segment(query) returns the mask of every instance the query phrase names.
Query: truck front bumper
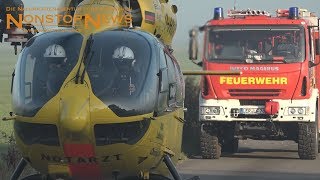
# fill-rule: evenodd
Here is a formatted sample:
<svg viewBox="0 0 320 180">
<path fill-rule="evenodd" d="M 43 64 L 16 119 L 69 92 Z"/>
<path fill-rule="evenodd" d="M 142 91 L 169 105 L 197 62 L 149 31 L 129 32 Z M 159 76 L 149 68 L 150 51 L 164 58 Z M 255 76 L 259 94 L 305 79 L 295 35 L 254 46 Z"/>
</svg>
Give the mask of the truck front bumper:
<svg viewBox="0 0 320 180">
<path fill-rule="evenodd" d="M 269 115 L 265 113 L 265 105 L 263 100 L 243 100 L 235 99 L 221 100 L 211 99 L 207 100 L 202 98 L 200 94 L 199 101 L 199 120 L 202 121 L 261 121 L 268 120 L 286 122 L 313 122 L 316 120 L 316 116 L 318 95 L 318 91 L 314 90 L 311 97 L 309 99 L 295 100 L 272 99 L 272 101 L 279 103 L 278 113 L 274 115 Z"/>
</svg>

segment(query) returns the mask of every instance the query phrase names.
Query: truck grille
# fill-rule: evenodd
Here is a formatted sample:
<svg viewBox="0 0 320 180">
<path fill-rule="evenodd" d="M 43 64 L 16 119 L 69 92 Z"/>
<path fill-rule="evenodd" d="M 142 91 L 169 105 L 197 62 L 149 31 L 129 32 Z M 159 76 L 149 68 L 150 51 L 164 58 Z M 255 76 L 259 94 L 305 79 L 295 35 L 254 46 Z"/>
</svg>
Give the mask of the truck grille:
<svg viewBox="0 0 320 180">
<path fill-rule="evenodd" d="M 269 97 L 275 97 L 280 95 L 281 91 L 280 89 L 229 89 L 228 93 L 229 91 L 230 96 L 237 97 L 246 96 L 250 96 Z"/>
<path fill-rule="evenodd" d="M 252 106 L 250 105 L 257 106 L 265 106 L 265 105 L 267 101 L 268 100 L 255 100 L 243 99 L 238 100 L 240 101 L 240 105 L 243 106 Z"/>
<path fill-rule="evenodd" d="M 270 115 L 266 114 L 254 115 L 242 114 L 240 114 L 236 117 L 233 118 L 237 118 L 241 119 L 239 118 L 254 119 L 270 119 Z M 275 115 L 277 116 L 273 116 L 273 118 L 277 118 L 279 116 Z"/>
</svg>

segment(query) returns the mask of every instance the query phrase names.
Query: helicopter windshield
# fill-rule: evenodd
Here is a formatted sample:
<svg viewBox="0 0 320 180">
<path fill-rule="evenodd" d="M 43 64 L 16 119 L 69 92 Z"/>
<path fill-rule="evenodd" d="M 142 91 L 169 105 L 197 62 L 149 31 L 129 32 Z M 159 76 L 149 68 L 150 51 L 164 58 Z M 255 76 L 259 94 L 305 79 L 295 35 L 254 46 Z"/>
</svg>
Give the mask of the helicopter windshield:
<svg viewBox="0 0 320 180">
<path fill-rule="evenodd" d="M 263 26 L 231 26 L 222 28 L 214 27 L 209 29 L 208 38 L 208 43 L 206 47 L 206 52 L 208 60 L 212 62 L 228 62 L 232 61 L 232 63 L 291 63 L 302 62 L 305 58 L 305 43 L 304 30 L 302 26 L 271 26 L 267 27 Z"/>
<path fill-rule="evenodd" d="M 88 61 L 87 70 L 94 94 L 108 106 L 115 113 L 119 116 L 127 116 L 138 115 L 152 112 L 155 105 L 158 79 L 155 63 L 156 56 L 147 40 L 149 35 L 126 31 L 118 30 L 120 31 L 106 31 L 93 35 L 93 41 Z"/>
<path fill-rule="evenodd" d="M 42 106 L 58 93 L 64 81 L 74 67 L 77 62 L 83 38 L 81 34 L 73 32 L 52 32 L 39 35 L 29 40 L 25 47 L 19 56 L 19 59 L 15 70 L 15 74 L 13 86 L 13 108 L 18 115 L 27 116 L 34 116 Z"/>
</svg>

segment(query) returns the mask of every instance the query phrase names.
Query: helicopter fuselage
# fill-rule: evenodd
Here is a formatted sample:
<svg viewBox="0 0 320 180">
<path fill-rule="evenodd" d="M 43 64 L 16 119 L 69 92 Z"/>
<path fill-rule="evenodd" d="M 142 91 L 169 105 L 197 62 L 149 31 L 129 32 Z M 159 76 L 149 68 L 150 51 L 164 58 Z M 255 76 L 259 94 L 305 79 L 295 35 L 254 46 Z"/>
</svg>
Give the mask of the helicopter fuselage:
<svg viewBox="0 0 320 180">
<path fill-rule="evenodd" d="M 51 32 L 38 35 L 32 38 L 20 54 L 16 69 L 13 86 L 13 109 L 16 114 L 16 119 L 14 126 L 17 143 L 25 159 L 29 162 L 31 166 L 44 175 L 48 175 L 54 178 L 93 179 L 107 179 L 113 176 L 122 177 L 130 177 L 145 176 L 149 174 L 156 174 L 167 176 L 169 172 L 162 161 L 165 154 L 172 157 L 173 162 L 177 162 L 181 156 L 182 129 L 184 120 L 183 104 L 184 94 L 184 84 L 182 74 L 176 61 L 161 42 L 149 33 L 136 30 L 120 29 L 104 30 L 88 36 L 75 32 Z M 53 44 L 64 48 L 66 56 L 58 67 L 56 59 L 43 57 L 48 47 Z M 115 49 L 120 47 L 129 48 L 134 54 L 135 63 L 125 63 L 125 58 L 117 59 Z M 131 73 L 125 73 L 125 80 L 122 70 L 117 64 L 128 66 L 132 69 Z M 52 86 L 55 90 L 48 90 Z"/>
</svg>

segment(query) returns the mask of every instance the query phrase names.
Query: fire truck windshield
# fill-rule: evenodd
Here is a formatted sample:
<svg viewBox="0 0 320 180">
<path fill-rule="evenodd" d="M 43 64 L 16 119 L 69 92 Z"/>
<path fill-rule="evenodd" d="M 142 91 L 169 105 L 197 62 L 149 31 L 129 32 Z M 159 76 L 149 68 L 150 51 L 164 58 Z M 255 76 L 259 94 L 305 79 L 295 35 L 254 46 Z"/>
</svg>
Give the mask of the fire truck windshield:
<svg viewBox="0 0 320 180">
<path fill-rule="evenodd" d="M 212 62 L 218 62 L 222 63 L 232 61 L 232 63 L 295 63 L 304 61 L 305 57 L 305 34 L 302 26 L 267 26 L 230 26 L 218 27 L 216 26 L 208 29 L 207 38 L 206 51 L 207 59 Z"/>
</svg>

